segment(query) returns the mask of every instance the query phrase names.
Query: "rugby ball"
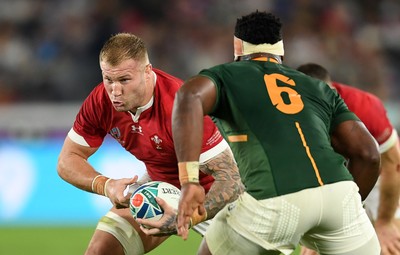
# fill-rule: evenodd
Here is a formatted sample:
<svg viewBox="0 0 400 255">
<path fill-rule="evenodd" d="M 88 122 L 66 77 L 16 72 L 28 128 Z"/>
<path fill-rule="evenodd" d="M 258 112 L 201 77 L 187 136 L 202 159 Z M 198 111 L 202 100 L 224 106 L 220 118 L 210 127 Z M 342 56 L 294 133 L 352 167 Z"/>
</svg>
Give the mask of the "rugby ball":
<svg viewBox="0 0 400 255">
<path fill-rule="evenodd" d="M 130 211 L 132 215 L 135 219 L 139 218 L 157 221 L 162 217 L 164 212 L 160 205 L 156 201 L 156 197 L 162 198 L 165 202 L 177 210 L 181 192 L 178 188 L 173 185 L 166 182 L 156 181 L 152 181 L 142 185 L 133 192 L 130 198 Z"/>
</svg>

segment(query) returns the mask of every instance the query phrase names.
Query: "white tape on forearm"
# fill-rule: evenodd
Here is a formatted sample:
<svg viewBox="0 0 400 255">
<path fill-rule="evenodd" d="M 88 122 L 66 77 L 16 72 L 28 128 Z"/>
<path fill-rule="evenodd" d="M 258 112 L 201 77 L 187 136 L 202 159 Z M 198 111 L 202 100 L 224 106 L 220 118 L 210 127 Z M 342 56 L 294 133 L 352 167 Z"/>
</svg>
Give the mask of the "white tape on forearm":
<svg viewBox="0 0 400 255">
<path fill-rule="evenodd" d="M 105 195 L 105 190 L 106 182 L 110 180 L 108 177 L 101 175 L 97 175 L 92 181 L 91 186 L 93 194 L 94 193 L 101 195 Z"/>
<path fill-rule="evenodd" d="M 182 185 L 189 182 L 194 183 L 199 183 L 199 162 L 197 161 L 191 161 L 187 162 L 180 162 L 178 163 L 179 173 L 179 177 L 181 185 Z"/>
</svg>

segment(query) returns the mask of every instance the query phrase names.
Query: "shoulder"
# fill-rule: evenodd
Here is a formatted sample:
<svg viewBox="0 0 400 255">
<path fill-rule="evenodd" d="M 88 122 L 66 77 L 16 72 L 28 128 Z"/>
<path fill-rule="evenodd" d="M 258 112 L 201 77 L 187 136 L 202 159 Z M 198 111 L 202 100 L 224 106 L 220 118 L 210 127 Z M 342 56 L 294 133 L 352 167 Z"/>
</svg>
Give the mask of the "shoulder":
<svg viewBox="0 0 400 255">
<path fill-rule="evenodd" d="M 201 70 L 199 73 L 200 74 L 220 75 L 225 74 L 232 72 L 232 73 L 239 74 L 234 70 L 239 70 L 239 71 L 246 68 L 249 65 L 246 65 L 250 62 L 240 61 L 236 61 L 238 62 L 230 62 L 217 65 L 207 68 Z"/>
<path fill-rule="evenodd" d="M 114 109 L 112 105 L 108 95 L 104 87 L 103 83 L 101 83 L 96 86 L 86 98 L 82 104 L 79 112 L 77 117 L 82 123 L 90 120 L 92 121 L 96 121 L 96 123 L 101 122 L 109 116 L 111 116 Z"/>
<path fill-rule="evenodd" d="M 110 105 L 111 103 L 104 86 L 103 82 L 101 82 L 94 88 L 86 98 L 84 102 L 84 105 L 93 105 L 93 107 L 98 108 L 100 108 L 104 106 L 105 105 Z"/>
<path fill-rule="evenodd" d="M 373 110 L 386 111 L 383 102 L 375 95 L 371 93 L 352 86 L 336 82 L 333 82 L 332 85 L 337 90 L 341 97 L 345 100 L 346 104 L 348 104 L 350 108 L 353 107 L 356 109 L 361 108 L 365 109 L 366 108 Z"/>
<path fill-rule="evenodd" d="M 354 97 L 370 99 L 374 101 L 381 103 L 381 100 L 376 96 L 371 93 L 352 86 L 345 84 L 333 81 L 332 84 L 332 85 L 338 92 L 342 97 L 346 96 L 347 97 L 351 97 L 356 98 Z"/>
<path fill-rule="evenodd" d="M 382 101 L 376 96 L 371 93 L 352 87 L 348 85 L 337 83 L 333 83 L 334 87 L 337 88 L 338 92 L 343 98 L 349 109 L 355 113 L 365 125 L 374 138 L 378 141 L 379 144 L 385 143 L 386 140 L 390 138 L 390 135 L 393 129 L 394 129 L 392 124 L 387 115 L 386 109 Z"/>
<path fill-rule="evenodd" d="M 174 97 L 177 91 L 183 83 L 183 80 L 165 72 L 155 68 L 153 68 L 153 70 L 156 76 L 156 96 L 160 96 L 164 98 L 169 97 Z"/>
</svg>

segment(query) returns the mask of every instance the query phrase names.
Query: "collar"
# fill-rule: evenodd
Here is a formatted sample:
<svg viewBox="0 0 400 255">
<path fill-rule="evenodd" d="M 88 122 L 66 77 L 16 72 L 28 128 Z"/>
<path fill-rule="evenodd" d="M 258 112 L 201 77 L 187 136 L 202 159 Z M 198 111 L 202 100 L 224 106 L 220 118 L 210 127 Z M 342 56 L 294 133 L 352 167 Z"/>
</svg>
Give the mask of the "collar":
<svg viewBox="0 0 400 255">
<path fill-rule="evenodd" d="M 280 56 L 268 53 L 264 53 L 260 52 L 261 53 L 254 53 L 246 55 L 240 56 L 239 56 L 234 60 L 237 61 L 253 60 L 260 61 L 266 61 L 282 64 L 282 61 Z"/>
<path fill-rule="evenodd" d="M 131 115 L 134 122 L 137 123 L 142 112 L 143 112 L 148 109 L 153 105 L 154 99 L 154 95 L 153 95 L 150 100 L 146 105 L 139 107 L 137 109 L 135 114 L 130 111 L 129 112 Z"/>
</svg>

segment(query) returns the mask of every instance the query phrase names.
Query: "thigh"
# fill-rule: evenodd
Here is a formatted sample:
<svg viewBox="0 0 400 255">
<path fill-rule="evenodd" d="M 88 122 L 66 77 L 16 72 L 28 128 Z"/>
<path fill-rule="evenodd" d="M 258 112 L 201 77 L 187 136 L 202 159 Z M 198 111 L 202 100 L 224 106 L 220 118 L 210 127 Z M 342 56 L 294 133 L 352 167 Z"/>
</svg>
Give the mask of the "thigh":
<svg viewBox="0 0 400 255">
<path fill-rule="evenodd" d="M 380 248 L 379 241 L 375 238 L 371 238 L 370 240 L 360 247 L 359 247 L 348 252 L 339 253 L 335 253 L 335 255 L 345 255 L 364 254 L 376 254 L 376 255 L 380 254 Z M 327 253 L 323 253 L 319 254 L 318 252 L 302 246 L 300 250 L 300 255 L 322 255 Z"/>
<path fill-rule="evenodd" d="M 353 249 L 353 250 L 346 252 L 340 252 L 334 254 L 341 255 L 379 255 L 381 254 L 381 250 L 379 242 L 377 238 L 371 237 L 371 239 L 367 240 L 366 241 L 364 244 L 359 247 Z M 325 255 L 327 253 L 321 253 L 321 255 Z"/>
<path fill-rule="evenodd" d="M 113 234 L 106 232 L 102 230 L 96 229 L 92 237 L 86 250 L 85 255 L 125 255 L 125 252 L 123 247 L 121 243 L 115 238 Z"/>
<path fill-rule="evenodd" d="M 129 209 L 116 209 L 114 208 L 100 219 L 94 234 L 89 244 L 88 250 L 86 254 L 112 254 L 117 255 L 121 254 L 128 255 L 138 255 L 146 253 L 155 248 L 169 237 L 160 237 L 148 236 L 141 231 L 139 226 L 131 215 Z"/>
<path fill-rule="evenodd" d="M 273 247 L 265 248 L 258 243 L 263 241 L 257 238 L 259 237 L 250 238 L 243 236 L 244 232 L 251 232 L 253 229 L 242 231 L 232 228 L 231 224 L 227 221 L 235 212 L 234 208 L 237 206 L 235 202 L 227 206 L 216 215 L 208 228 L 204 238 L 205 238 L 199 250 L 199 254 L 204 255 L 208 255 L 210 251 L 214 255 L 234 255 L 253 254 L 278 255 L 281 253 Z"/>
<path fill-rule="evenodd" d="M 378 255 L 380 249 L 378 240 L 372 224 L 369 219 L 362 205 L 360 196 L 358 192 L 358 188 L 354 182 L 341 182 L 333 184 L 322 186 L 322 198 L 324 203 L 322 210 L 321 219 L 320 223 L 313 228 L 303 236 L 302 243 L 316 250 L 321 254 L 331 254 Z M 367 253 L 363 253 L 366 249 L 362 249 L 365 247 L 371 248 Z"/>
</svg>

